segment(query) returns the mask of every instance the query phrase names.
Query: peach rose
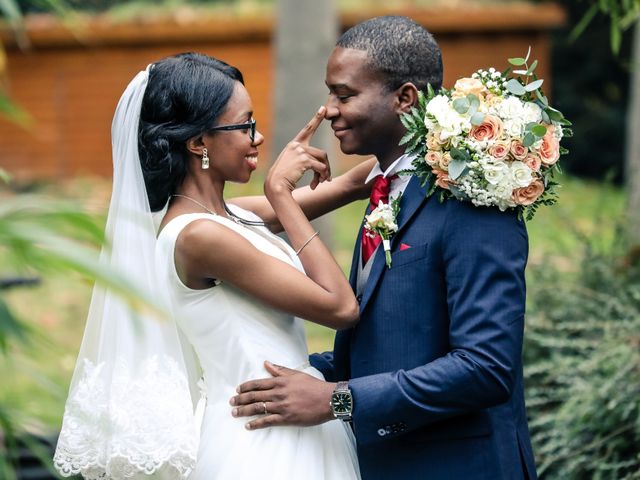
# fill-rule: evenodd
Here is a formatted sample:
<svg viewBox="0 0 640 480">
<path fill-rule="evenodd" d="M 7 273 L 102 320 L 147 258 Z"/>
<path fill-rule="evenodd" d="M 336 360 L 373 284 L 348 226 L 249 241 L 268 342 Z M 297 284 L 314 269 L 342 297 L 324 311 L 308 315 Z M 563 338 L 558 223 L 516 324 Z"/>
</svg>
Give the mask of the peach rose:
<svg viewBox="0 0 640 480">
<path fill-rule="evenodd" d="M 536 201 L 544 191 L 544 185 L 541 179 L 535 179 L 529 186 L 521 188 L 515 189 L 512 193 L 512 198 L 515 204 L 525 206 L 530 205 Z"/>
<path fill-rule="evenodd" d="M 442 156 L 439 163 L 439 166 L 441 170 L 448 172 L 448 166 L 451 160 L 451 155 L 449 152 L 445 152 Z"/>
<path fill-rule="evenodd" d="M 528 153 L 526 157 L 523 161 L 523 162 L 535 172 L 539 172 L 541 165 L 541 160 L 539 156 L 537 154 L 533 153 Z"/>
<path fill-rule="evenodd" d="M 472 94 L 480 98 L 484 94 L 488 91 L 487 90 L 480 80 L 473 78 L 466 77 L 457 80 L 454 86 L 452 97 L 457 98 L 465 97 L 470 94 Z"/>
<path fill-rule="evenodd" d="M 426 145 L 429 150 L 434 150 L 438 151 L 442 150 L 442 144 L 436 136 L 432 134 L 428 134 L 427 137 L 426 141 Z"/>
<path fill-rule="evenodd" d="M 438 168 L 433 168 L 433 172 L 436 176 L 436 180 L 435 182 L 438 187 L 449 190 L 449 184 L 453 183 L 449 177 L 447 172 Z"/>
<path fill-rule="evenodd" d="M 521 141 L 515 139 L 511 141 L 510 150 L 515 159 L 520 160 L 520 161 L 524 160 L 529 152 L 527 147 L 524 146 Z"/>
<path fill-rule="evenodd" d="M 442 154 L 441 152 L 429 150 L 425 156 L 425 162 L 432 167 L 438 166 L 439 165 L 442 158 Z"/>
<path fill-rule="evenodd" d="M 501 160 L 506 158 L 510 151 L 510 146 L 508 142 L 504 141 L 497 141 L 489 148 L 488 153 L 496 159 Z"/>
<path fill-rule="evenodd" d="M 539 154 L 543 165 L 550 166 L 556 163 L 560 156 L 560 148 L 558 139 L 554 135 L 554 125 L 547 125 L 547 132 L 544 136 L 539 150 Z"/>
<path fill-rule="evenodd" d="M 481 125 L 472 126 L 468 136 L 478 141 L 490 140 L 499 138 L 503 132 L 503 123 L 499 118 L 492 115 L 486 115 Z"/>
<path fill-rule="evenodd" d="M 490 92 L 485 96 L 484 102 L 485 100 L 485 104 L 489 107 L 494 107 L 501 103 L 503 101 L 502 97 L 501 97 Z"/>
</svg>

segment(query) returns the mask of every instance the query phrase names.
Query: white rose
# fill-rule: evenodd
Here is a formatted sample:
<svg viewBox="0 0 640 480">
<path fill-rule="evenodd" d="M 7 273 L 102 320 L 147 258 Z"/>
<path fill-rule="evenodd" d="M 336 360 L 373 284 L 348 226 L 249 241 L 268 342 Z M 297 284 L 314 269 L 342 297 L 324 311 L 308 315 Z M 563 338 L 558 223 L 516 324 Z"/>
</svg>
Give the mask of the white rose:
<svg viewBox="0 0 640 480">
<path fill-rule="evenodd" d="M 484 178 L 492 185 L 496 185 L 504 183 L 505 179 L 508 179 L 509 172 L 509 168 L 506 164 L 502 163 L 486 163 L 482 165 L 484 173 Z"/>
<path fill-rule="evenodd" d="M 510 170 L 511 184 L 516 188 L 521 188 L 529 186 L 532 181 L 534 177 L 533 170 L 529 166 L 522 162 L 518 161 L 514 161 L 511 165 Z"/>
<path fill-rule="evenodd" d="M 532 102 L 525 102 L 523 108 L 523 123 L 527 124 L 532 122 L 539 123 L 542 119 L 542 111 L 540 107 L 536 104 Z"/>
</svg>

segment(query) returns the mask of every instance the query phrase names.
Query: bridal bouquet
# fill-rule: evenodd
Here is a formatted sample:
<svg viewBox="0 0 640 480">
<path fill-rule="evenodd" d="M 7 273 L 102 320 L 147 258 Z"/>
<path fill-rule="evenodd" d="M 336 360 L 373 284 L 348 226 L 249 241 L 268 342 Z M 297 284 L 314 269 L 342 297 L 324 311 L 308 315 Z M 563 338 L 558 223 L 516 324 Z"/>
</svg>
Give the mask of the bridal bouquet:
<svg viewBox="0 0 640 480">
<path fill-rule="evenodd" d="M 552 108 L 540 89 L 544 81 L 535 75 L 537 60 L 529 64 L 530 48 L 526 58 L 509 58 L 509 63 L 519 69 L 500 72 L 493 68 L 479 70 L 470 77 L 458 79 L 451 90 L 442 89 L 437 93 L 429 86 L 426 96 L 421 91 L 418 106 L 400 118 L 408 131 L 399 144 L 406 145 L 407 153 L 417 155 L 414 174 L 430 185 L 428 196 L 439 190 L 441 201 L 450 196 L 481 206 L 496 206 L 501 210 L 516 208 L 530 220 L 540 205 L 552 205 L 556 200 L 554 174 L 559 172 L 558 159 L 566 150 L 559 145 L 562 137 L 571 135 L 570 124 L 559 110 Z"/>
</svg>

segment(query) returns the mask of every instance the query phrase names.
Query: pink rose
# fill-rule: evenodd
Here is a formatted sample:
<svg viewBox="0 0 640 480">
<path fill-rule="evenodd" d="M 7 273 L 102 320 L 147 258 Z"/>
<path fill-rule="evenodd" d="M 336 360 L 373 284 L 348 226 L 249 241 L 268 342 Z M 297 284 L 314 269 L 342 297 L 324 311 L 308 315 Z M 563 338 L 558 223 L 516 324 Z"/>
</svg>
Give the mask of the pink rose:
<svg viewBox="0 0 640 480">
<path fill-rule="evenodd" d="M 436 176 L 436 180 L 435 182 L 438 187 L 449 190 L 449 186 L 452 182 L 448 175 L 448 173 L 443 170 L 437 168 L 433 168 L 432 171 Z"/>
<path fill-rule="evenodd" d="M 515 139 L 511 141 L 510 150 L 514 158 L 521 161 L 525 159 L 528 153 L 528 148 L 523 145 L 521 141 Z"/>
<path fill-rule="evenodd" d="M 560 156 L 560 148 L 558 139 L 554 135 L 554 125 L 547 125 L 547 132 L 543 138 L 539 151 L 542 164 L 546 166 L 551 166 L 557 162 Z"/>
<path fill-rule="evenodd" d="M 468 136 L 478 141 L 491 140 L 499 138 L 503 132 L 503 123 L 499 118 L 491 115 L 486 115 L 481 125 L 472 126 Z"/>
<path fill-rule="evenodd" d="M 465 97 L 470 94 L 472 94 L 480 98 L 487 90 L 483 83 L 478 79 L 466 77 L 467 78 L 461 78 L 457 80 L 454 86 L 452 97 L 457 98 Z"/>
<path fill-rule="evenodd" d="M 508 142 L 504 141 L 497 141 L 489 148 L 488 153 L 495 158 L 499 160 L 502 160 L 506 158 L 510 151 L 510 146 Z"/>
<path fill-rule="evenodd" d="M 514 189 L 512 193 L 512 198 L 515 204 L 525 206 L 530 205 L 536 201 L 544 191 L 544 185 L 541 179 L 535 179 L 529 186 L 521 188 Z"/>
<path fill-rule="evenodd" d="M 541 160 L 540 158 L 537 154 L 533 153 L 528 153 L 526 157 L 523 161 L 526 165 L 530 167 L 534 172 L 538 172 L 540 170 L 541 164 Z"/>
</svg>

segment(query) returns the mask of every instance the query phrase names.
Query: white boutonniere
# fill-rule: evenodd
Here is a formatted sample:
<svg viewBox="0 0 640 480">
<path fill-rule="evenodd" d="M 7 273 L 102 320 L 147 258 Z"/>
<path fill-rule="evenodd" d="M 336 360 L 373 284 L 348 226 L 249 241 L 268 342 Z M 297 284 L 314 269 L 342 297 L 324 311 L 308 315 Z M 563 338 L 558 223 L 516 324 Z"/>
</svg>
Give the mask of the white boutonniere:
<svg viewBox="0 0 640 480">
<path fill-rule="evenodd" d="M 396 197 L 391 199 L 390 204 L 386 204 L 380 201 L 378 205 L 370 214 L 365 217 L 365 234 L 372 238 L 378 235 L 381 237 L 383 246 L 385 253 L 385 259 L 387 267 L 391 269 L 390 239 L 399 229 L 396 220 L 400 207 L 401 194 Z"/>
</svg>

